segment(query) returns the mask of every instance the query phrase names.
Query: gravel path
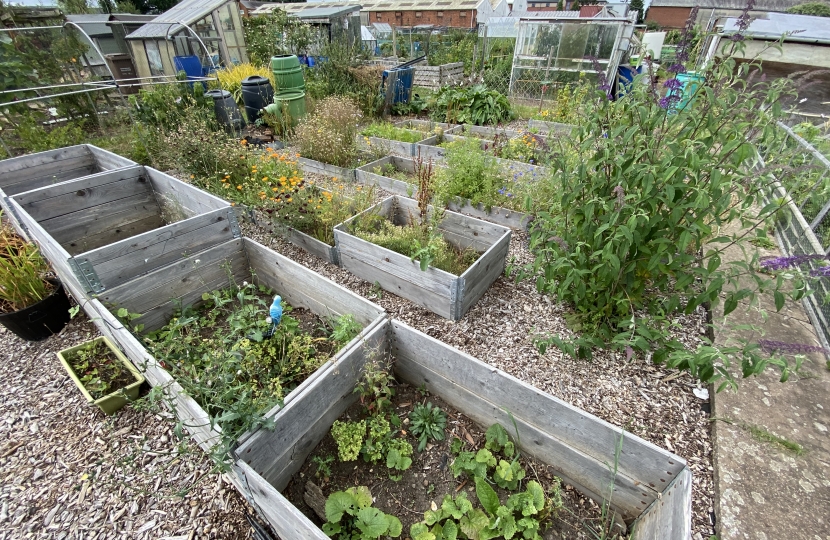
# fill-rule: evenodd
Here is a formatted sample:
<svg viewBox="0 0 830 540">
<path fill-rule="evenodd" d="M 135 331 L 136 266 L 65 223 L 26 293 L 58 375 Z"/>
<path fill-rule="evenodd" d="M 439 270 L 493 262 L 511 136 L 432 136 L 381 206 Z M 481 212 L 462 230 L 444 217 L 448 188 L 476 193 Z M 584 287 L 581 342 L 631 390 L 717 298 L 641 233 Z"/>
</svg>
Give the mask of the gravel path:
<svg viewBox="0 0 830 540">
<path fill-rule="evenodd" d="M 0 540 L 23 538 L 42 539 L 168 539 L 249 539 L 251 528 L 245 518 L 246 504 L 233 487 L 212 470 L 210 460 L 196 447 L 176 440 L 168 413 L 155 413 L 127 407 L 109 418 L 84 400 L 54 353 L 99 335 L 96 327 L 81 314 L 64 331 L 41 342 L 27 343 L 0 326 L 0 381 L 0 450 Z"/>
</svg>

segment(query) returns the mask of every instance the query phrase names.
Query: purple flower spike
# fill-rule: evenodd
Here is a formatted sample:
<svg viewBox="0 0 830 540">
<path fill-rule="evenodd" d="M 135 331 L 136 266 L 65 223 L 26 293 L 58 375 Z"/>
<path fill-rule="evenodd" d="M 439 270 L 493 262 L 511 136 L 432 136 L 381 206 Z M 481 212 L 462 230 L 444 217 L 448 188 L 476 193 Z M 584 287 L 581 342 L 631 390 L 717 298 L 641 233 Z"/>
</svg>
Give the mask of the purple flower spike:
<svg viewBox="0 0 830 540">
<path fill-rule="evenodd" d="M 686 73 L 686 69 L 684 65 L 680 63 L 675 63 L 670 65 L 667 69 L 668 72 L 673 73 Z"/>
<path fill-rule="evenodd" d="M 757 342 L 761 346 L 762 350 L 768 354 L 772 354 L 776 352 L 792 354 L 803 354 L 815 352 L 830 354 L 828 350 L 823 347 L 814 345 L 797 343 L 789 343 L 762 339 Z"/>
<path fill-rule="evenodd" d="M 670 102 L 669 98 L 667 97 L 662 97 L 658 102 L 659 106 L 663 109 L 668 109 Z"/>
<path fill-rule="evenodd" d="M 665 87 L 671 90 L 677 90 L 681 88 L 682 88 L 683 84 L 678 80 L 676 78 L 672 78 L 665 81 L 664 86 Z"/>
<path fill-rule="evenodd" d="M 821 255 L 795 255 L 797 256 L 783 257 L 775 257 L 766 259 L 761 261 L 760 266 L 765 269 L 775 271 L 796 267 L 812 260 L 825 260 L 827 256 Z"/>
</svg>

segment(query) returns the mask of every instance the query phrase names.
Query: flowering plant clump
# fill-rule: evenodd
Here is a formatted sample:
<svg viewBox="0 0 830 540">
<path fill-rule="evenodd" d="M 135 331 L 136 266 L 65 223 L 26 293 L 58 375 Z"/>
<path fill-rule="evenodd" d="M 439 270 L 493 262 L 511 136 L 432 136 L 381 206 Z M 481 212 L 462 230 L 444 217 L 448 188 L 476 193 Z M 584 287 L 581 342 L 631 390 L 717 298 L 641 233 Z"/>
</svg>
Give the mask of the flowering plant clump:
<svg viewBox="0 0 830 540">
<path fill-rule="evenodd" d="M 783 208 L 783 201 L 766 199 L 776 179 L 771 173 L 787 174 L 787 169 L 756 166 L 757 148 L 780 147 L 782 132 L 775 127 L 785 101 L 797 96 L 791 80 L 759 81 L 747 85 L 750 73 L 760 67 L 758 62 L 737 62 L 733 55 L 745 48 L 740 40 L 730 41 L 721 58 L 697 73 L 706 82 L 682 95 L 673 93 L 675 89 L 634 81 L 625 96 L 613 101 L 606 88 L 599 88 L 585 120 L 571 132 L 581 159 L 575 162 L 557 157 L 554 178 L 561 194 L 555 212 L 539 212 L 532 226 L 530 244 L 536 260 L 519 274 L 534 277 L 539 290 L 552 293 L 575 308 L 581 334 L 571 341 L 554 336 L 538 341 L 542 350 L 552 344 L 575 356 L 589 357 L 593 347 L 613 347 L 629 357 L 638 352 L 666 365 L 687 370 L 703 381 L 719 383 L 718 389 L 737 385 L 730 367 L 737 361 L 744 377 L 761 372 L 769 365 L 778 366 L 785 381 L 791 370 L 785 358 L 765 358 L 756 342 L 727 347 L 704 344 L 692 352 L 671 336 L 670 329 L 678 313 L 693 313 L 699 306 L 723 300 L 723 311 L 726 316 L 742 301 L 752 303 L 760 292 L 774 292 L 776 309 L 782 308 L 787 296 L 798 300 L 807 292 L 806 279 L 799 274 L 770 276 L 760 272 L 757 250 L 746 249 L 747 259 L 725 264 L 720 257 L 728 246 L 743 246 Z M 677 66 L 670 66 L 671 73 L 683 73 L 685 56 L 681 49 Z M 739 233 L 729 234 L 726 224 L 743 224 Z"/>
<path fill-rule="evenodd" d="M 352 167 L 358 156 L 358 150 L 356 138 L 358 131 L 358 124 L 362 116 L 358 107 L 351 99 L 338 96 L 330 96 L 319 102 L 314 112 L 301 121 L 296 130 L 296 141 L 299 148 L 300 155 L 307 158 L 342 167 Z"/>
</svg>

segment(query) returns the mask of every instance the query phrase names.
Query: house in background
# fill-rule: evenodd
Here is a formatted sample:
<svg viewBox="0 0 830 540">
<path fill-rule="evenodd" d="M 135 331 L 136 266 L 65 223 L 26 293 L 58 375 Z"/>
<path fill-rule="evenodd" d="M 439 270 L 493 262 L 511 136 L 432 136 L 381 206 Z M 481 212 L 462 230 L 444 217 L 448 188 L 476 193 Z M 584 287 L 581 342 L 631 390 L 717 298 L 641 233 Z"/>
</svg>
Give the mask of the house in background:
<svg viewBox="0 0 830 540">
<path fill-rule="evenodd" d="M 699 6 L 696 23 L 706 28 L 709 23 L 728 17 L 738 17 L 742 12 L 747 4 L 747 0 L 652 0 L 646 15 L 646 23 L 653 22 L 662 28 L 669 29 L 674 28 L 678 29 L 683 28 L 693 8 Z M 807 0 L 757 0 L 749 13 L 751 17 L 763 18 L 770 13 L 783 13 L 789 8 L 802 3 Z"/>
<path fill-rule="evenodd" d="M 176 75 L 173 56 L 197 56 L 204 69 L 232 65 L 248 61 L 238 3 L 234 0 L 184 0 L 172 8 L 126 36 L 139 78 L 144 78 Z"/>
</svg>

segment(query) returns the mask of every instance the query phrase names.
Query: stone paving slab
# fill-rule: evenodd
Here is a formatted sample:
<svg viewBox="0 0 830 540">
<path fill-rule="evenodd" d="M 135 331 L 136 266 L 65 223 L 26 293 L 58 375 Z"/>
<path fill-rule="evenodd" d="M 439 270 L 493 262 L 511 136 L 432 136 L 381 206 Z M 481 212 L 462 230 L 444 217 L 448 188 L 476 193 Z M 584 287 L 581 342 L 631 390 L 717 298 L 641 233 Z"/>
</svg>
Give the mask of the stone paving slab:
<svg viewBox="0 0 830 540">
<path fill-rule="evenodd" d="M 710 388 L 712 407 L 715 475 L 716 527 L 719 540 L 830 540 L 830 389 L 830 376 L 824 355 L 815 353 L 806 356 L 800 375 L 793 375 L 787 383 L 780 383 L 773 372 L 741 381 L 739 391 L 724 391 L 717 394 Z M 790 343 L 821 345 L 800 302 L 788 302 L 779 314 L 769 300 L 765 299 L 756 308 L 741 304 L 728 318 L 730 324 L 752 324 L 762 327 L 764 334 L 741 332 L 716 332 L 716 343 L 722 344 L 735 337 L 742 337 L 756 341 L 761 338 Z M 749 431 L 751 427 L 801 445 L 805 452 L 800 456 L 776 442 L 763 441 Z M 715 311 L 716 329 L 721 312 Z"/>
</svg>

